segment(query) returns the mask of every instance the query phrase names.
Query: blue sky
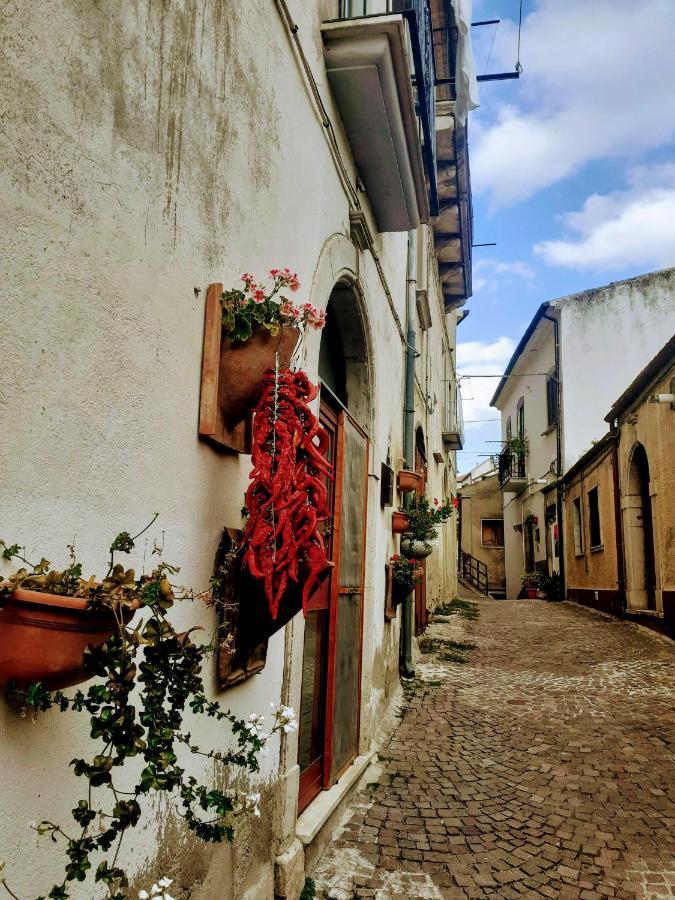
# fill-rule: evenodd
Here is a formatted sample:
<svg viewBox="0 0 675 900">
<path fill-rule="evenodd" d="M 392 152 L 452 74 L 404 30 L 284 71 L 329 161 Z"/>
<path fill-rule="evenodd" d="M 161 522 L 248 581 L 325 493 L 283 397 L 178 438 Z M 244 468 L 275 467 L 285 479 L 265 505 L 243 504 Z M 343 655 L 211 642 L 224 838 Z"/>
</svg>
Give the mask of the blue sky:
<svg viewBox="0 0 675 900">
<path fill-rule="evenodd" d="M 481 83 L 481 106 L 469 116 L 469 141 L 473 190 L 475 243 L 497 241 L 497 247 L 474 248 L 474 296 L 466 303 L 471 315 L 457 329 L 459 374 L 500 374 L 540 302 L 675 264 L 675 1 L 663 0 L 524 0 L 520 81 Z M 502 24 L 472 29 L 477 74 L 515 69 L 519 0 L 474 0 L 473 20 L 500 18 Z M 496 448 L 500 433 L 497 411 L 488 407 L 498 379 L 463 379 L 462 384 L 466 425 L 465 452 L 458 454 L 459 471 L 466 471 Z M 626 384 L 636 373 L 626 373 Z"/>
</svg>

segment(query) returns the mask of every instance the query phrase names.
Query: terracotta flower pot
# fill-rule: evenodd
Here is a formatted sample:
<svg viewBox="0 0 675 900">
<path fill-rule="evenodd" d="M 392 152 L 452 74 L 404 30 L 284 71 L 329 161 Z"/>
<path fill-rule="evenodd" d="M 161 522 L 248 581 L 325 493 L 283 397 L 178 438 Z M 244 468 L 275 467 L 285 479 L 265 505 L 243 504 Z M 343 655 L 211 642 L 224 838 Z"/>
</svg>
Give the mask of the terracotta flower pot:
<svg viewBox="0 0 675 900">
<path fill-rule="evenodd" d="M 411 533 L 402 534 L 400 545 L 401 555 L 408 559 L 423 559 L 427 557 L 432 553 L 434 548 L 432 543 L 418 539 Z"/>
<path fill-rule="evenodd" d="M 88 645 L 98 646 L 110 637 L 116 627 L 113 615 L 110 611 L 90 611 L 85 599 L 17 589 L 0 610 L 0 687 L 12 682 L 21 688 L 40 681 L 48 689 L 64 688 L 88 679 L 83 667 L 83 653 Z M 124 613 L 124 621 L 129 621 L 135 610 L 127 609 Z"/>
<path fill-rule="evenodd" d="M 275 353 L 279 353 L 279 367 L 288 367 L 301 332 L 293 326 L 283 326 L 275 337 L 266 329 L 262 327 L 257 328 L 249 339 L 241 342 L 222 336 L 220 357 L 219 380 L 223 387 L 221 398 L 221 407 L 225 421 L 231 427 L 242 421 L 257 404 L 262 392 L 262 378 L 265 371 L 275 366 Z"/>
<path fill-rule="evenodd" d="M 416 491 L 422 487 L 423 479 L 421 475 L 416 472 L 409 470 L 399 470 L 397 476 L 397 484 L 399 492 L 407 492 Z"/>
<path fill-rule="evenodd" d="M 538 595 L 538 589 L 529 587 L 526 590 L 527 598 L 530 599 L 537 599 Z"/>
<path fill-rule="evenodd" d="M 397 534 L 402 534 L 408 530 L 410 522 L 408 514 L 398 511 L 392 512 L 392 533 Z"/>
</svg>

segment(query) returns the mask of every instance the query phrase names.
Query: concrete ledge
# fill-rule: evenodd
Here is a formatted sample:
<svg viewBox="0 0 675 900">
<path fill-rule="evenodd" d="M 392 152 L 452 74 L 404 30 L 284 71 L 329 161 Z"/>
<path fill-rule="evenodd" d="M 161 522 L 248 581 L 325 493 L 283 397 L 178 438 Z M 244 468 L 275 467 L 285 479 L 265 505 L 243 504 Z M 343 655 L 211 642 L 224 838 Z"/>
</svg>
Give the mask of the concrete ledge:
<svg viewBox="0 0 675 900">
<path fill-rule="evenodd" d="M 296 827 L 296 835 L 305 846 L 310 845 L 325 824 L 358 781 L 376 754 L 372 752 L 366 755 L 357 756 L 353 763 L 333 786 L 329 790 L 321 792 L 310 804 L 297 820 Z"/>
</svg>

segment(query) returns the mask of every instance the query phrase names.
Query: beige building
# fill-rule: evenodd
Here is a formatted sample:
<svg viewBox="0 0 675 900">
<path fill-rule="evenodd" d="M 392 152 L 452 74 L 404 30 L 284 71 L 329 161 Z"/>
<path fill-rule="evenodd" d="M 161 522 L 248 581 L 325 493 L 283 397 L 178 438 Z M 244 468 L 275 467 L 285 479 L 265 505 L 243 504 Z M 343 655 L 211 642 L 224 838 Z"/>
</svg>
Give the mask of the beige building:
<svg viewBox="0 0 675 900">
<path fill-rule="evenodd" d="M 504 597 L 506 589 L 504 549 L 504 515 L 502 507 L 502 496 L 497 469 L 491 459 L 481 463 L 469 472 L 459 477 L 457 483 L 459 502 L 459 547 L 460 553 L 459 568 L 460 576 L 479 589 L 489 593 L 496 598 Z"/>
<path fill-rule="evenodd" d="M 617 431 L 619 439 L 619 458 L 618 462 L 621 518 L 623 533 L 625 593 L 627 610 L 650 610 L 665 617 L 671 628 L 675 630 L 675 467 L 673 463 L 675 444 L 675 337 L 671 339 L 656 356 L 650 361 L 613 405 L 606 418 Z"/>
<path fill-rule="evenodd" d="M 618 615 L 623 613 L 623 599 L 620 544 L 621 538 L 620 522 L 617 516 L 617 435 L 609 433 L 598 442 L 565 474 L 565 514 L 566 580 L 567 598 Z"/>
<path fill-rule="evenodd" d="M 383 473 L 406 465 L 423 473 L 427 494 L 441 498 L 456 493 L 456 458 L 461 433 L 454 356 L 457 323 L 471 290 L 471 201 L 464 115 L 468 98 L 454 95 L 471 42 L 456 46 L 455 2 L 395 3 L 350 4 L 337 0 L 140 4 L 124 0 L 110 4 L 19 3 L 3 10 L 8 41 L 0 63 L 4 88 L 0 180 L 3 330 L 0 336 L 0 408 L 4 425 L 0 453 L 0 537 L 26 547 L 26 554 L 62 562 L 73 539 L 86 572 L 101 573 L 112 535 L 145 524 L 157 509 L 161 519 L 132 563 L 139 572 L 156 539 L 180 568 L 180 582 L 201 590 L 210 582 L 224 527 L 239 529 L 251 462 L 245 444 L 199 427 L 209 302 L 247 271 L 261 277 L 273 266 L 289 266 L 300 275 L 300 297 L 327 312 L 328 326 L 305 336 L 300 363 L 322 392 L 316 408 L 343 453 L 332 512 L 339 531 L 331 589 L 305 619 L 300 613 L 270 637 L 264 660 L 224 687 L 211 671 L 204 674 L 213 696 L 242 718 L 281 702 L 299 711 L 300 729 L 273 740 L 254 787 L 262 793 L 262 819 L 238 822 L 235 844 L 215 847 L 196 843 L 172 808 L 150 800 L 118 860 L 141 887 L 167 873 L 193 900 L 295 900 L 350 791 L 369 765 L 381 726 L 399 694 L 399 658 L 409 667 L 413 614 L 423 627 L 428 607 L 456 591 L 456 529 L 445 527 L 416 602 L 386 615 L 386 563 L 399 546 L 390 521 L 403 496 L 383 496 Z M 92 749 L 87 721 L 53 714 L 31 725 L 1 702 L 3 790 L 0 802 L 0 845 L 14 889 L 23 897 L 46 891 L 63 870 L 62 852 L 48 840 L 34 850 L 25 823 L 44 818 L 65 823 L 82 788 L 68 764 Z M 216 613 L 205 605 L 181 604 L 177 625 L 214 631 Z M 212 745 L 229 746 L 230 736 L 219 723 L 204 736 Z M 74 900 L 92 900 L 90 882 L 69 888 Z M 201 778 L 213 775 L 190 757 L 185 764 Z"/>
<path fill-rule="evenodd" d="M 613 405 L 606 418 L 612 429 L 577 461 L 564 477 L 565 499 L 566 585 L 568 598 L 617 614 L 650 619 L 675 632 L 675 567 L 673 548 L 675 529 L 675 479 L 672 459 L 675 442 L 675 342 L 674 337 L 653 358 Z"/>
</svg>

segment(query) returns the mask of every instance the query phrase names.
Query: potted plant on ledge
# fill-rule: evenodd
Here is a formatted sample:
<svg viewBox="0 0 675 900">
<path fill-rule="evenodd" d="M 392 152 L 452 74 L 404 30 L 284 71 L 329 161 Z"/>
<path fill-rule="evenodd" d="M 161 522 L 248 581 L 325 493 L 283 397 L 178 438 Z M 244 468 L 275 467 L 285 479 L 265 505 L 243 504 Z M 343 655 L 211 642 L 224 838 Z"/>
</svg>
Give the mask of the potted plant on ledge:
<svg viewBox="0 0 675 900">
<path fill-rule="evenodd" d="M 397 603 L 410 593 L 417 584 L 421 583 L 423 576 L 423 570 L 418 560 L 414 559 L 408 559 L 395 553 L 391 558 L 392 572 L 392 580 L 395 598 Z"/>
<path fill-rule="evenodd" d="M 271 286 L 263 286 L 249 273 L 242 273 L 243 287 L 225 291 L 221 296 L 223 337 L 221 345 L 219 378 L 228 386 L 222 400 L 223 415 L 230 427 L 243 420 L 249 411 L 255 407 L 260 397 L 263 373 L 274 366 L 277 353 L 279 358 L 279 368 L 285 368 L 289 365 L 302 331 L 307 326 L 320 329 L 324 326 L 326 313 L 309 303 L 295 304 L 280 292 L 287 288 L 293 293 L 300 288 L 300 282 L 296 274 L 286 269 L 271 269 L 268 275 Z"/>
<path fill-rule="evenodd" d="M 401 554 L 407 558 L 422 559 L 430 555 L 433 550 L 434 543 L 438 536 L 437 527 L 445 522 L 452 515 L 453 505 L 450 499 L 445 500 L 442 505 L 435 499 L 432 506 L 426 496 L 412 498 L 412 502 L 405 512 L 409 519 L 408 530 L 401 536 Z"/>
<path fill-rule="evenodd" d="M 522 576 L 522 587 L 521 592 L 524 592 L 526 597 L 529 599 L 537 599 L 539 594 L 539 590 L 541 586 L 541 575 L 537 572 L 524 572 Z"/>
<path fill-rule="evenodd" d="M 110 546 L 108 575 L 101 581 L 83 578 L 72 548 L 70 566 L 56 571 L 46 559 L 31 567 L 18 545 L 1 544 L 5 560 L 17 558 L 26 565 L 0 585 L 0 636 L 2 680 L 19 684 L 10 694 L 25 716 L 26 711 L 89 714 L 92 754 L 71 760 L 74 774 L 84 779 L 83 796 L 72 810 L 74 828 L 46 820 L 30 824 L 32 829 L 64 847 L 64 878 L 41 896 L 56 900 L 71 897 L 71 884 L 92 878 L 110 900 L 123 900 L 130 896 L 128 875 L 116 861 L 123 837 L 142 821 L 147 797 L 158 794 L 175 806 L 186 828 L 203 842 L 233 841 L 235 818 L 245 814 L 260 815 L 260 794 L 223 786 L 243 774 L 259 772 L 259 755 L 273 734 L 297 729 L 292 708 L 273 705 L 268 729 L 263 716 L 253 713 L 243 721 L 206 696 L 202 675 L 203 665 L 214 648 L 214 641 L 202 644 L 193 640 L 195 629 L 176 630 L 169 617 L 175 599 L 202 599 L 214 605 L 211 589 L 198 594 L 174 587 L 169 580 L 179 569 L 160 561 L 150 573 L 139 577 L 115 561 L 115 553 L 131 553 L 136 538 L 123 531 Z M 58 609 L 52 598 L 82 616 L 102 617 L 106 627 L 88 628 L 95 641 L 87 647 L 84 631 L 78 632 L 64 669 L 56 668 L 38 656 L 59 657 L 59 645 L 70 640 L 66 629 L 55 628 L 46 639 L 27 616 L 21 620 L 21 604 Z M 189 717 L 202 715 L 220 723 L 217 748 L 204 750 L 197 744 Z M 67 693 L 47 690 L 48 684 L 71 683 L 77 669 L 79 679 L 98 677 L 87 689 Z M 191 774 L 190 758 L 213 765 L 213 776 L 205 784 Z M 137 897 L 159 896 L 171 879 L 163 878 Z M 14 900 L 20 900 L 10 885 L 10 875 L 0 863 L 0 883 Z M 43 669 L 47 676 L 43 683 L 26 683 Z M 120 791 L 119 774 L 131 770 L 131 777 Z M 136 609 L 141 620 L 131 629 L 128 618 Z M 88 896 L 99 896 L 98 888 L 90 885 Z M 232 747 L 222 745 L 229 731 Z"/>
</svg>

